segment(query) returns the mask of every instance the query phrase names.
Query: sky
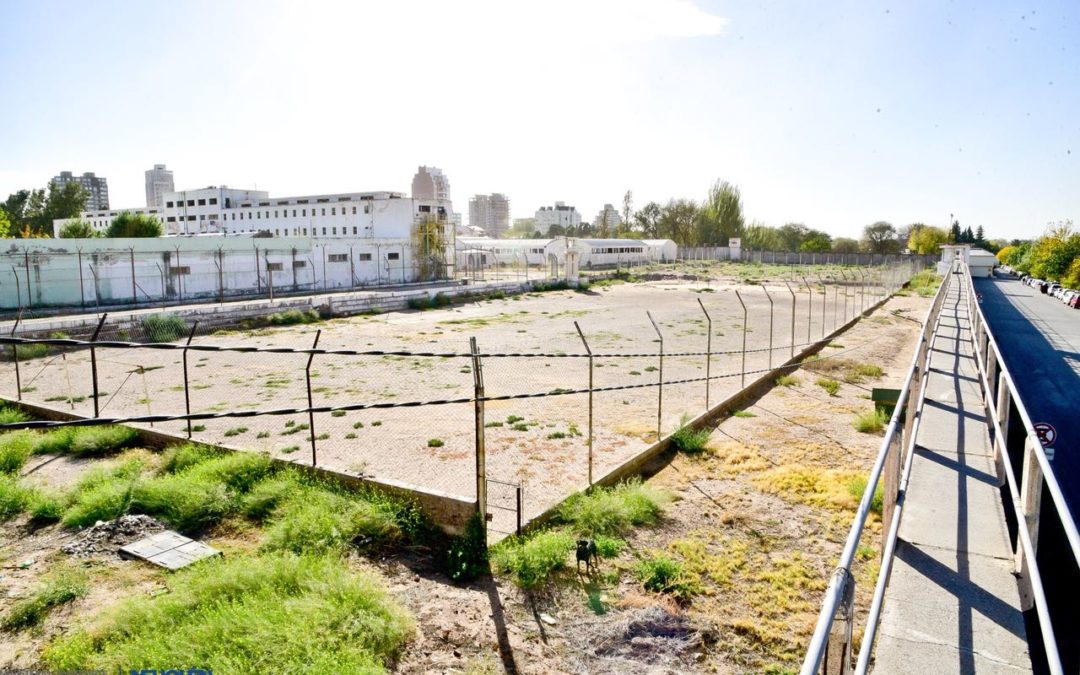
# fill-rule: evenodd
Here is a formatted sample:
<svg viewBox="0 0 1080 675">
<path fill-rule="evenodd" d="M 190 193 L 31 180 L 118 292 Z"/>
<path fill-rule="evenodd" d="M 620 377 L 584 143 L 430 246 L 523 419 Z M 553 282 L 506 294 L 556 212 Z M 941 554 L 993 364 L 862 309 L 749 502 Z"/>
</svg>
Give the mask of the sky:
<svg viewBox="0 0 1080 675">
<path fill-rule="evenodd" d="M 414 0 L 329 2 L 0 0 L 0 197 L 21 188 L 41 187 L 61 170 L 92 171 L 108 179 L 112 208 L 144 206 L 143 172 L 160 162 L 174 171 L 177 190 L 217 185 L 266 190 L 273 196 L 376 190 L 408 191 L 418 165 L 440 166 L 449 177 L 455 210 L 468 214 L 467 198 L 476 193 L 506 192 L 514 218 L 530 217 L 539 206 L 564 200 L 590 220 L 606 202 L 620 206 L 628 189 L 636 207 L 678 196 L 701 200 L 714 180 L 726 180 L 740 187 L 747 221 L 801 222 L 836 236 L 856 237 L 871 222 L 947 224 L 951 213 L 964 225 L 983 225 L 988 237 L 1037 237 L 1049 222 L 1080 218 L 1080 3 L 1070 0 L 1038 2 L 910 0 L 751 1 L 697 0 Z"/>
</svg>

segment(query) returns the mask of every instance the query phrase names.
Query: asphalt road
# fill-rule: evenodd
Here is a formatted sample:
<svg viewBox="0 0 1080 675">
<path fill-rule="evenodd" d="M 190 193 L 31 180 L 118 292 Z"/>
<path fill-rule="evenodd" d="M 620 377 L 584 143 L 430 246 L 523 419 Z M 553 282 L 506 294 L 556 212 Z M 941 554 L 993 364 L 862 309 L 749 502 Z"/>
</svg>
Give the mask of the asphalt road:
<svg viewBox="0 0 1080 675">
<path fill-rule="evenodd" d="M 975 279 L 975 288 L 983 296 L 982 307 L 1033 423 L 1048 422 L 1057 430 L 1053 467 L 1074 517 L 1080 516 L 1080 310 L 1071 308 L 1012 277 L 1004 276 L 993 279 Z"/>
</svg>

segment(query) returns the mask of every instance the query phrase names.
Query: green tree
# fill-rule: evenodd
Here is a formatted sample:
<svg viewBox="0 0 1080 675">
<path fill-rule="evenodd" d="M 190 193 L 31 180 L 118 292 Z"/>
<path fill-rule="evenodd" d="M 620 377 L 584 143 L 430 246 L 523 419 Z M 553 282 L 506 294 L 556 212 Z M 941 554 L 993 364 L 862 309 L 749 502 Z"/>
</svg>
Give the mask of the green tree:
<svg viewBox="0 0 1080 675">
<path fill-rule="evenodd" d="M 633 214 L 633 220 L 634 228 L 642 233 L 645 238 L 654 239 L 659 237 L 659 225 L 662 212 L 662 208 L 657 202 L 649 202 L 644 207 Z"/>
<path fill-rule="evenodd" d="M 949 243 L 961 243 L 962 233 L 960 228 L 959 221 L 953 220 L 950 227 L 950 234 Z"/>
<path fill-rule="evenodd" d="M 112 238 L 126 238 L 159 237 L 164 233 L 160 220 L 147 214 L 133 214 L 129 212 L 122 212 L 113 219 L 105 236 Z"/>
<path fill-rule="evenodd" d="M 701 205 L 696 223 L 696 243 L 703 245 L 726 245 L 730 238 L 741 236 L 745 223 L 740 192 L 737 187 L 725 181 L 717 180 L 711 187 L 705 202 Z"/>
<path fill-rule="evenodd" d="M 60 238 L 92 238 L 99 237 L 100 233 L 95 230 L 89 223 L 81 219 L 74 219 L 64 224 L 60 229 L 58 234 Z"/>
<path fill-rule="evenodd" d="M 791 252 L 798 251 L 803 242 L 810 233 L 810 229 L 802 223 L 787 223 L 779 228 L 778 232 L 781 242 L 781 250 Z"/>
<path fill-rule="evenodd" d="M 803 252 L 829 252 L 832 247 L 832 241 L 829 234 L 815 230 L 810 230 L 808 234 L 799 247 L 799 250 Z"/>
<path fill-rule="evenodd" d="M 859 243 L 857 240 L 849 238 L 837 237 L 832 241 L 832 251 L 835 253 L 847 254 L 859 252 Z"/>
<path fill-rule="evenodd" d="M 662 208 L 658 224 L 658 233 L 661 238 L 671 239 L 681 246 L 687 246 L 692 244 L 699 213 L 698 205 L 693 200 L 683 199 L 672 199 Z"/>
<path fill-rule="evenodd" d="M 622 204 L 622 222 L 620 225 L 620 231 L 625 232 L 629 230 L 631 226 L 631 217 L 633 214 L 632 206 L 633 200 L 632 190 L 627 190 L 623 197 Z"/>
<path fill-rule="evenodd" d="M 11 224 L 6 212 L 3 208 L 0 208 L 0 238 L 9 238 Z"/>
<path fill-rule="evenodd" d="M 913 253 L 919 255 L 934 255 L 939 251 L 940 245 L 948 243 L 949 239 L 949 233 L 943 229 L 925 225 L 916 225 L 911 232 L 907 244 L 907 248 Z"/>
<path fill-rule="evenodd" d="M 885 221 L 879 221 L 864 228 L 863 239 L 863 248 L 868 252 L 875 254 L 892 254 L 900 252 L 900 245 L 896 238 L 897 233 L 895 228 L 892 224 Z"/>
<path fill-rule="evenodd" d="M 764 224 L 759 222 L 754 222 L 744 228 L 744 232 L 742 238 L 742 247 L 747 250 L 766 251 L 777 251 L 782 250 L 782 245 L 780 236 L 776 228 Z"/>
</svg>

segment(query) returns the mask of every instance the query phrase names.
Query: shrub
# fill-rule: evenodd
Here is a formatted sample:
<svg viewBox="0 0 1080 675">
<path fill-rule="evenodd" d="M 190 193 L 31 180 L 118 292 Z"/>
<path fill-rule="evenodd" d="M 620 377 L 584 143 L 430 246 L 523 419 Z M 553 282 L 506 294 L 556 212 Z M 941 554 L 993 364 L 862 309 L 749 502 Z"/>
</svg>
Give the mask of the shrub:
<svg viewBox="0 0 1080 675">
<path fill-rule="evenodd" d="M 696 430 L 688 424 L 689 420 L 688 416 L 684 415 L 681 420 L 679 429 L 671 436 L 671 443 L 680 451 L 693 454 L 703 451 L 708 443 L 711 432 L 706 429 Z"/>
<path fill-rule="evenodd" d="M 129 508 L 134 480 L 117 477 L 110 477 L 88 488 L 79 490 L 71 505 L 65 510 L 61 523 L 67 527 L 84 527 L 100 521 L 107 521 L 123 515 Z"/>
<path fill-rule="evenodd" d="M 54 670 L 96 669 L 105 672 L 127 672 L 136 664 L 185 664 L 224 673 L 263 673 L 271 663 L 275 672 L 364 673 L 382 672 L 391 665 L 415 629 L 407 614 L 370 574 L 352 571 L 347 562 L 334 557 L 296 556 L 285 554 L 220 558 L 199 563 L 166 578 L 169 592 L 150 599 L 138 596 L 125 601 L 89 631 L 75 631 L 50 645 L 43 656 L 46 664 Z"/>
<path fill-rule="evenodd" d="M 796 375 L 787 374 L 786 375 L 782 375 L 776 379 L 776 384 L 779 386 L 789 387 L 797 385 L 800 383 L 800 379 Z"/>
<path fill-rule="evenodd" d="M 342 410 L 336 410 L 331 412 L 331 416 L 334 417 L 342 417 L 346 415 L 346 411 Z"/>
<path fill-rule="evenodd" d="M 0 473 L 0 522 L 10 519 L 27 508 L 33 495 L 33 491 L 20 485 L 14 476 Z"/>
<path fill-rule="evenodd" d="M 560 519 L 569 524 L 575 532 L 585 536 L 611 535 L 623 533 L 632 526 L 651 524 L 657 520 L 665 504 L 670 501 L 670 496 L 635 479 L 620 484 L 612 488 L 595 488 L 587 493 L 577 493 L 565 501 L 558 511 Z"/>
<path fill-rule="evenodd" d="M 8 631 L 14 631 L 38 625 L 54 607 L 71 601 L 86 594 L 88 588 L 84 577 L 71 572 L 63 572 L 47 581 L 44 587 L 28 598 L 15 604 L 0 622 L 0 627 Z"/>
<path fill-rule="evenodd" d="M 238 427 L 236 428 L 231 428 L 225 431 L 224 434 L 225 437 L 234 437 L 242 434 L 248 431 L 248 427 Z"/>
<path fill-rule="evenodd" d="M 233 504 L 224 484 L 206 478 L 193 476 L 186 473 L 167 474 L 137 485 L 131 493 L 131 511 L 156 516 L 183 532 L 195 532 L 217 522 L 231 510 Z"/>
<path fill-rule="evenodd" d="M 839 381 L 827 378 L 819 378 L 816 382 L 817 385 L 821 387 L 831 396 L 836 396 L 841 384 Z"/>
<path fill-rule="evenodd" d="M 486 545 L 486 524 L 479 514 L 474 514 L 467 523 L 463 535 L 455 538 L 451 541 L 448 552 L 448 575 L 455 581 L 470 581 L 478 577 L 488 570 L 488 553 Z"/>
<path fill-rule="evenodd" d="M 433 448 L 444 447 L 444 441 L 438 438 L 434 438 L 427 441 L 427 446 Z"/>
<path fill-rule="evenodd" d="M 285 502 L 267 532 L 264 547 L 268 550 L 281 550 L 299 553 L 319 553 L 339 550 L 359 539 L 381 543 L 395 540 L 400 534 L 400 528 L 389 510 L 364 501 L 323 490 L 310 489 Z"/>
<path fill-rule="evenodd" d="M 14 407 L 0 406 L 0 424 L 11 424 L 28 421 L 30 418 L 20 410 Z"/>
<path fill-rule="evenodd" d="M 92 427 L 76 427 L 68 449 L 69 453 L 79 456 L 102 456 L 134 445 L 138 439 L 137 431 L 132 428 L 115 425 Z"/>
<path fill-rule="evenodd" d="M 875 409 L 859 415 L 858 415 L 853 424 L 856 430 L 863 433 L 882 433 L 889 420 L 885 412 Z"/>
<path fill-rule="evenodd" d="M 15 350 L 16 354 L 16 358 L 20 361 L 32 359 L 41 358 L 48 355 L 50 351 L 49 345 L 38 343 L 30 343 L 26 344 L 17 344 Z"/>
<path fill-rule="evenodd" d="M 170 473 L 176 473 L 209 459 L 222 456 L 220 452 L 210 447 L 190 444 L 172 446 L 165 451 L 163 466 L 163 471 Z"/>
<path fill-rule="evenodd" d="M 65 507 L 65 501 L 61 496 L 36 490 L 30 499 L 28 507 L 32 523 L 39 526 L 59 521 L 63 515 Z"/>
<path fill-rule="evenodd" d="M 266 317 L 265 323 L 269 325 L 278 326 L 316 323 L 322 320 L 317 311 L 313 309 L 303 311 L 295 309 L 291 309 L 285 311 L 271 314 Z"/>
<path fill-rule="evenodd" d="M 527 589 L 534 588 L 546 582 L 553 573 L 565 568 L 567 556 L 574 549 L 575 541 L 569 532 L 560 529 L 542 531 L 527 538 L 512 537 L 504 540 L 491 549 L 491 562 L 496 570 L 510 575 L 515 584 Z"/>
<path fill-rule="evenodd" d="M 625 548 L 626 543 L 623 539 L 601 535 L 594 538 L 598 555 L 603 558 L 612 558 L 618 555 Z"/>
<path fill-rule="evenodd" d="M 185 337 L 189 331 L 188 325 L 184 319 L 175 315 L 163 314 L 148 315 L 142 320 L 141 325 L 147 342 L 171 342 Z"/>
<path fill-rule="evenodd" d="M 681 600 L 686 600 L 701 591 L 699 584 L 688 577 L 685 573 L 681 564 L 673 559 L 663 555 L 654 555 L 639 562 L 635 571 L 638 578 L 646 589 L 650 591 L 669 594 Z"/>
<path fill-rule="evenodd" d="M 856 365 L 854 370 L 856 374 L 863 377 L 876 378 L 882 377 L 884 373 L 882 368 L 876 365 L 870 364 L 860 363 Z"/>
<path fill-rule="evenodd" d="M 31 454 L 34 448 L 37 434 L 24 430 L 0 434 L 0 474 L 15 474 L 19 472 Z"/>
</svg>

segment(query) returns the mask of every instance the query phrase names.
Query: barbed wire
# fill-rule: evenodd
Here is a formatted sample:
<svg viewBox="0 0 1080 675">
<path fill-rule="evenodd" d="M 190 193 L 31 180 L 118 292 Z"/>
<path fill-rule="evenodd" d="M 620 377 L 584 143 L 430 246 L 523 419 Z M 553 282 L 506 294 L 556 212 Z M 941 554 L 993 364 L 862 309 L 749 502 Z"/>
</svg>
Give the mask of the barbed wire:
<svg viewBox="0 0 1080 675">
<path fill-rule="evenodd" d="M 549 391 L 476 397 L 399 402 L 359 403 L 329 406 L 316 406 L 202 413 L 116 417 L 101 417 L 59 421 L 39 420 L 5 424 L 0 424 L 0 431 L 16 429 L 139 423 L 151 423 L 177 421 L 194 421 L 319 413 L 325 413 L 424 407 L 471 403 L 516 400 L 609 392 L 697 383 L 708 381 L 755 375 L 798 368 L 804 365 L 805 356 L 796 361 L 771 368 L 735 372 L 703 377 L 635 384 L 576 389 L 561 388 Z M 859 350 L 875 340 L 871 339 L 818 359 L 827 360 Z"/>
</svg>

